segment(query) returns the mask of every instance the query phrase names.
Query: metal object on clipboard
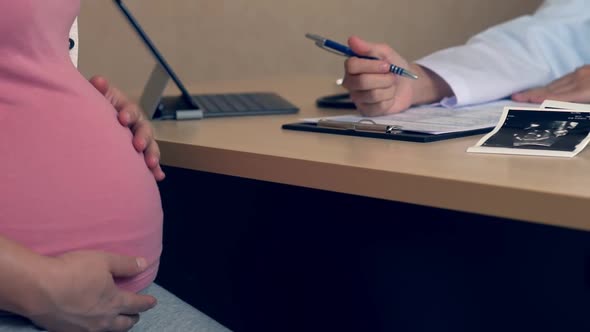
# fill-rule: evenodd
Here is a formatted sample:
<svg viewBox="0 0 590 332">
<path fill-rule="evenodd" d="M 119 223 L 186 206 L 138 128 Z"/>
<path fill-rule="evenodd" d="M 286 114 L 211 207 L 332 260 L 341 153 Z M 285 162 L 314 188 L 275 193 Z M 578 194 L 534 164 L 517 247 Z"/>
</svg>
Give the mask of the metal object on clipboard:
<svg viewBox="0 0 590 332">
<path fill-rule="evenodd" d="M 326 119 L 322 119 L 317 122 L 317 126 L 327 128 L 346 130 L 350 130 L 358 132 L 369 132 L 385 134 L 393 135 L 401 133 L 403 131 L 401 126 L 391 125 L 387 125 L 379 124 L 372 120 L 368 119 L 363 119 L 356 122 L 349 122 L 330 120 Z"/>
</svg>

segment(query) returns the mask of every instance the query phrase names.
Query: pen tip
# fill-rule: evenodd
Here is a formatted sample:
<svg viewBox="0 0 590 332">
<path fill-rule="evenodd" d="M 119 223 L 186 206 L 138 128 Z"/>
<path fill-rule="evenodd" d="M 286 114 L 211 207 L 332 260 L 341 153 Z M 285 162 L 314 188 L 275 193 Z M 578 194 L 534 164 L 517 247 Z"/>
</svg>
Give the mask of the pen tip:
<svg viewBox="0 0 590 332">
<path fill-rule="evenodd" d="M 418 76 L 410 72 L 406 71 L 405 70 L 402 74 L 402 76 L 413 79 L 418 79 Z"/>
<path fill-rule="evenodd" d="M 306 33 L 305 36 L 306 37 L 313 40 L 317 42 L 322 42 L 326 39 L 318 35 L 310 33 Z"/>
</svg>

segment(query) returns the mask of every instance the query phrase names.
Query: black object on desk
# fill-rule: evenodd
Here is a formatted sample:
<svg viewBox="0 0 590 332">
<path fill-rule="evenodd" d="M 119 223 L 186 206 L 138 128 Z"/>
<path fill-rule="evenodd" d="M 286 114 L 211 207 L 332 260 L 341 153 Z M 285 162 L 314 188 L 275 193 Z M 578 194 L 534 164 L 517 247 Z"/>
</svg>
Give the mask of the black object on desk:
<svg viewBox="0 0 590 332">
<path fill-rule="evenodd" d="M 196 119 L 216 117 L 281 114 L 289 114 L 299 112 L 297 107 L 279 95 L 273 92 L 258 92 L 240 93 L 206 94 L 191 95 L 179 78 L 126 6 L 122 0 L 113 0 L 155 58 L 157 62 L 144 89 L 140 102 L 141 107 L 150 119 Z M 170 78 L 180 90 L 181 95 L 172 97 L 161 97 L 168 83 Z"/>
<path fill-rule="evenodd" d="M 319 97 L 316 101 L 316 105 L 319 107 L 325 108 L 348 109 L 356 109 L 355 105 L 350 98 L 350 94 L 346 93 L 341 94 L 329 95 Z"/>
<path fill-rule="evenodd" d="M 405 141 L 425 143 L 487 133 L 494 127 L 456 132 L 438 134 L 434 134 L 411 131 L 405 131 L 400 127 L 394 126 L 380 125 L 370 120 L 365 120 L 356 124 L 324 120 L 320 120 L 318 123 L 304 122 L 285 124 L 282 127 L 283 129 L 343 135 Z"/>
</svg>

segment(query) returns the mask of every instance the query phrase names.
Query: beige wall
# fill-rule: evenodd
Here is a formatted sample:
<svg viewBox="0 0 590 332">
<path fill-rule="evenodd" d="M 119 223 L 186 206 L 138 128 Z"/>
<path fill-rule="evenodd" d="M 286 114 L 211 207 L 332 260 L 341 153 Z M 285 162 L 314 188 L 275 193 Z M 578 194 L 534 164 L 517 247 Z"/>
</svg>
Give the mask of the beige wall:
<svg viewBox="0 0 590 332">
<path fill-rule="evenodd" d="M 491 25 L 519 15 L 532 12 L 540 2 L 539 0 L 347 0 L 127 0 L 128 5 L 183 80 L 187 83 L 211 80 L 316 72 L 341 75 L 342 59 L 319 50 L 303 36 L 307 32 L 317 33 L 344 42 L 349 34 L 354 33 L 373 41 L 383 41 L 392 45 L 409 59 L 414 59 L 440 48 L 462 43 L 471 35 Z M 80 69 L 86 75 L 103 74 L 129 93 L 141 90 L 154 62 L 116 9 L 112 1 L 83 0 L 80 20 Z"/>
</svg>

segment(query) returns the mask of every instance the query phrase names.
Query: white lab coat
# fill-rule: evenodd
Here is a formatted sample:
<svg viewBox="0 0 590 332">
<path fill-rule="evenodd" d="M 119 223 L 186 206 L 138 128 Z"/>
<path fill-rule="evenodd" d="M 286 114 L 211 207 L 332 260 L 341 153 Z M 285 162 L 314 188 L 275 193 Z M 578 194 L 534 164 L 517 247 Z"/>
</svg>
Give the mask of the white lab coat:
<svg viewBox="0 0 590 332">
<path fill-rule="evenodd" d="M 520 91 L 546 84 L 573 71 L 584 64 L 590 64 L 590 0 L 546 0 L 542 6 L 532 15 L 523 16 L 491 28 L 473 37 L 465 45 L 438 51 L 416 62 L 430 69 L 439 75 L 451 86 L 455 96 L 442 101 L 443 105 L 452 107 L 480 103 L 500 99 Z"/>
</svg>

